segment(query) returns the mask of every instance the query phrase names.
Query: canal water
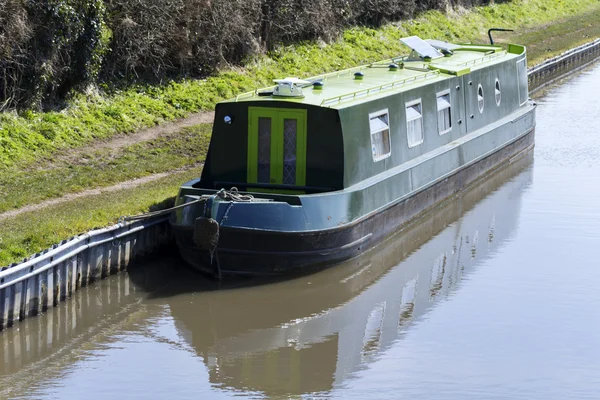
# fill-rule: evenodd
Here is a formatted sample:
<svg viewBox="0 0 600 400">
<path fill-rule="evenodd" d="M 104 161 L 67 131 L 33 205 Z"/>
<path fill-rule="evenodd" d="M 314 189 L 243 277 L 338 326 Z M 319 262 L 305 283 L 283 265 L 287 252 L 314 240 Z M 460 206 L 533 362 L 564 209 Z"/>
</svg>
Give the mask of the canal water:
<svg viewBox="0 0 600 400">
<path fill-rule="evenodd" d="M 350 262 L 313 275 L 280 282 L 219 285 L 186 268 L 177 258 L 158 258 L 76 293 L 73 299 L 39 317 L 30 319 L 0 333 L 0 398 L 46 399 L 63 398 L 108 399 L 112 398 L 145 399 L 251 398 L 512 399 L 583 399 L 600 397 L 600 148 L 600 67 L 599 63 L 534 95 L 538 103 L 535 151 L 415 223 L 379 247 Z"/>
</svg>

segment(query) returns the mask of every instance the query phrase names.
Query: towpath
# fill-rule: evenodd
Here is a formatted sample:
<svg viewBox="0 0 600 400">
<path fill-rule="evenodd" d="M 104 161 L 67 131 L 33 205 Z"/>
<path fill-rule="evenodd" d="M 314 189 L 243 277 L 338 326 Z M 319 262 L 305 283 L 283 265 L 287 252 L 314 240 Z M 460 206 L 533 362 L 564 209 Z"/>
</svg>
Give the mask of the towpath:
<svg viewBox="0 0 600 400">
<path fill-rule="evenodd" d="M 205 112 L 194 113 L 184 118 L 171 122 L 144 129 L 133 133 L 116 135 L 108 139 L 100 141 L 96 141 L 88 145 L 73 149 L 57 156 L 56 161 L 69 161 L 75 163 L 90 153 L 101 149 L 118 150 L 133 144 L 152 140 L 167 135 L 175 133 L 185 128 L 205 123 L 213 123 L 214 111 L 203 111 Z"/>
<path fill-rule="evenodd" d="M 60 197 L 43 201 L 43 202 L 32 204 L 16 209 L 0 213 L 0 222 L 8 218 L 15 217 L 24 213 L 31 212 L 51 206 L 68 202 L 79 198 L 98 195 L 105 193 L 134 188 L 141 185 L 158 180 L 171 174 L 188 170 L 201 166 L 203 163 L 189 165 L 185 167 L 172 170 L 168 172 L 159 173 L 143 177 L 121 182 L 111 186 L 96 188 L 74 193 L 70 193 Z"/>
<path fill-rule="evenodd" d="M 116 152 L 130 145 L 156 139 L 162 136 L 171 135 L 185 128 L 205 123 L 212 123 L 215 111 L 206 111 L 192 114 L 185 118 L 138 131 L 130 134 L 120 134 L 106 140 L 99 141 L 74 149 L 57 154 L 53 161 L 43 166 L 45 168 L 53 168 L 54 165 L 67 163 L 72 164 L 77 164 L 89 154 L 102 149 Z M 25 213 L 35 211 L 46 207 L 71 201 L 79 198 L 126 189 L 131 189 L 150 182 L 155 181 L 174 173 L 198 167 L 198 163 L 166 172 L 158 173 L 143 177 L 120 182 L 111 186 L 95 188 L 74 193 L 70 193 L 58 198 L 49 199 L 39 203 L 31 204 L 15 209 L 0 213 L 0 221 Z"/>
</svg>

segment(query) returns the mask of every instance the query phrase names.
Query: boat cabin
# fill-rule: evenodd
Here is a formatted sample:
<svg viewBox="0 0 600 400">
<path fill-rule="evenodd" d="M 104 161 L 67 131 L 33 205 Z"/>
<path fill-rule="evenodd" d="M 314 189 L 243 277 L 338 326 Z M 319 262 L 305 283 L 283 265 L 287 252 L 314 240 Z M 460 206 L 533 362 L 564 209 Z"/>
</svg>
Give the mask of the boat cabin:
<svg viewBox="0 0 600 400">
<path fill-rule="evenodd" d="M 243 191 L 286 194 L 319 193 L 346 189 L 407 163 L 417 163 L 419 157 L 491 125 L 524 106 L 528 99 L 527 74 L 525 47 L 510 44 L 507 49 L 494 45 L 454 44 L 411 37 L 402 40 L 412 50 L 409 55 L 305 79 L 291 78 L 276 80 L 274 86 L 241 95 L 217 105 L 211 142 L 201 179 L 193 186 L 200 189 L 215 189 L 235 187 Z M 437 176 L 436 165 L 432 164 L 431 176 Z"/>
</svg>

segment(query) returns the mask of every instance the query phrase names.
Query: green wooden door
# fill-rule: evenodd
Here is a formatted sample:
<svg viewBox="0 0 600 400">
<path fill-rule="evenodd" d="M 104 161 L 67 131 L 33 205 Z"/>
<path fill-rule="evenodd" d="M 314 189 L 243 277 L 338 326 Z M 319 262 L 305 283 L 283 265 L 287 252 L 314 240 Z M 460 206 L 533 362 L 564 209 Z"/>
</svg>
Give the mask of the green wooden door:
<svg viewBox="0 0 600 400">
<path fill-rule="evenodd" d="M 306 164 L 306 110 L 282 109 L 259 107 L 249 107 L 247 183 L 274 184 L 296 186 L 305 186 Z"/>
</svg>

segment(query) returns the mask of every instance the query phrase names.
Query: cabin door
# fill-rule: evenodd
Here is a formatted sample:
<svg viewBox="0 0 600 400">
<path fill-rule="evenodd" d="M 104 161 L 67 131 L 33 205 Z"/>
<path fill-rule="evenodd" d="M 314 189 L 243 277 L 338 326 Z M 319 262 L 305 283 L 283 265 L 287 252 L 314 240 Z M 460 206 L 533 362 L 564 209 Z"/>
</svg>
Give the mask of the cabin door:
<svg viewBox="0 0 600 400">
<path fill-rule="evenodd" d="M 247 183 L 282 185 L 298 186 L 305 186 L 306 164 L 306 137 L 307 115 L 306 110 L 269 108 L 263 107 L 249 107 Z"/>
</svg>

